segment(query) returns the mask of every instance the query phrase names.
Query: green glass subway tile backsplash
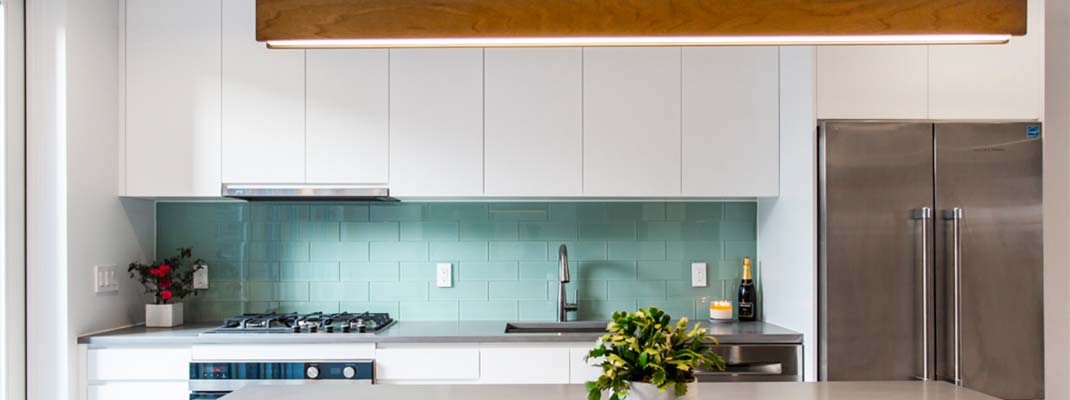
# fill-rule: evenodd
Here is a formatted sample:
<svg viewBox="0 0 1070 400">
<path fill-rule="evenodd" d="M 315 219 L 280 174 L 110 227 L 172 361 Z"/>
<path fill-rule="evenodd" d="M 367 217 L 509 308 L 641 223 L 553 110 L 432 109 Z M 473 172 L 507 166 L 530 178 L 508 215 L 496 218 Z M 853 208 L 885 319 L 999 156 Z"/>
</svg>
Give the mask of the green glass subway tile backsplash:
<svg viewBox="0 0 1070 400">
<path fill-rule="evenodd" d="M 568 245 L 572 283 L 566 288 L 570 301 L 579 301 L 578 319 L 606 319 L 615 310 L 656 305 L 676 316 L 706 316 L 706 310 L 695 307 L 698 297 L 720 297 L 724 287 L 733 300 L 743 257 L 757 258 L 755 202 L 513 203 L 408 203 L 396 204 L 259 202 L 255 203 L 159 203 L 157 213 L 157 251 L 162 259 L 181 247 L 193 247 L 194 255 L 209 263 L 210 288 L 187 300 L 187 320 L 213 321 L 244 312 L 385 311 L 402 320 L 553 320 L 556 316 L 558 246 Z M 690 262 L 708 263 L 709 287 L 690 287 Z M 435 287 L 435 263 L 453 263 L 453 288 Z"/>
</svg>

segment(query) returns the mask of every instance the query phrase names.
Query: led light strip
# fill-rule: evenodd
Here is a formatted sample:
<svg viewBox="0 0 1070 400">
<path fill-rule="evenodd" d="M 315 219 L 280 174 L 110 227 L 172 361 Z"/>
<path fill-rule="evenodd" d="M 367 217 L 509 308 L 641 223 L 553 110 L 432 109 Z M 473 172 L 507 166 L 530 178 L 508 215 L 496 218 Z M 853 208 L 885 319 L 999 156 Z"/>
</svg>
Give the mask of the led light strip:
<svg viewBox="0 0 1070 400">
<path fill-rule="evenodd" d="M 1000 44 L 1009 42 L 1012 35 L 962 34 L 958 35 L 876 35 L 854 36 L 726 36 L 634 37 L 534 37 L 512 38 L 411 38 L 389 39 L 328 39 L 267 41 L 267 47 L 276 49 L 319 48 L 422 48 L 445 47 L 569 47 L 592 46 L 744 46 L 767 45 L 892 45 L 923 44 Z"/>
</svg>

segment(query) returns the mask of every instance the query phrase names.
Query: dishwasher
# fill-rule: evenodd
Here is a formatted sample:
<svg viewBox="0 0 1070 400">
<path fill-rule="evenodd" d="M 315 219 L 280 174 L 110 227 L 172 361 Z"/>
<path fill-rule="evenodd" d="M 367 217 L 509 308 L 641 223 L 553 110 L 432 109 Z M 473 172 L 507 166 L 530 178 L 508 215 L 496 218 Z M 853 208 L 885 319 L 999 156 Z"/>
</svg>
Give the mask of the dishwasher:
<svg viewBox="0 0 1070 400">
<path fill-rule="evenodd" d="M 714 352 L 724 359 L 726 366 L 724 371 L 700 369 L 696 371 L 696 379 L 700 382 L 797 382 L 802 381 L 802 345 L 794 345 L 738 344 L 740 345 L 719 345 L 713 347 Z"/>
</svg>

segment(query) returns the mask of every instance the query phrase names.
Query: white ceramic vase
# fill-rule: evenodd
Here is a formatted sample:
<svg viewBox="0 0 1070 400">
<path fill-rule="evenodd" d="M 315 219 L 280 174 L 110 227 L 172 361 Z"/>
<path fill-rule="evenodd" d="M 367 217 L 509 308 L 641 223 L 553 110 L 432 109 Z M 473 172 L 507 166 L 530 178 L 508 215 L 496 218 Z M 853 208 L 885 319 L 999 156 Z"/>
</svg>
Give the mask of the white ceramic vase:
<svg viewBox="0 0 1070 400">
<path fill-rule="evenodd" d="M 682 396 L 677 396 L 675 389 L 670 387 L 664 391 L 659 391 L 658 387 L 652 384 L 637 382 L 629 382 L 630 389 L 626 400 L 693 400 L 698 398 L 697 394 L 698 388 L 697 384 L 693 382 L 686 384 L 688 389 L 686 394 Z"/>
<path fill-rule="evenodd" d="M 147 304 L 145 310 L 145 327 L 171 327 L 178 326 L 183 324 L 183 303 L 175 303 L 173 304 Z"/>
</svg>

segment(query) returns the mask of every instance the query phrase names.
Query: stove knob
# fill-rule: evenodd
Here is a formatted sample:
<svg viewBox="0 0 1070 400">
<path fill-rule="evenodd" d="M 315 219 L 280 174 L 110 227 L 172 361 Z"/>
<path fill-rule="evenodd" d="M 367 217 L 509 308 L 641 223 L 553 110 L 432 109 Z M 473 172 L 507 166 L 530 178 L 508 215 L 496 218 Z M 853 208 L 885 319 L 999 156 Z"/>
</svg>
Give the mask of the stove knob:
<svg viewBox="0 0 1070 400">
<path fill-rule="evenodd" d="M 319 375 L 319 371 L 318 367 L 314 366 L 308 366 L 306 370 L 306 377 L 310 379 L 317 379 Z"/>
<path fill-rule="evenodd" d="M 355 375 L 355 369 L 351 366 L 347 366 L 342 370 L 343 376 L 347 379 L 352 379 Z"/>
</svg>

